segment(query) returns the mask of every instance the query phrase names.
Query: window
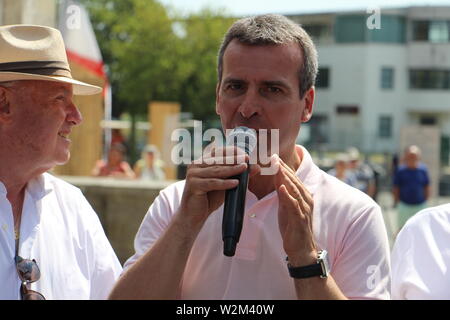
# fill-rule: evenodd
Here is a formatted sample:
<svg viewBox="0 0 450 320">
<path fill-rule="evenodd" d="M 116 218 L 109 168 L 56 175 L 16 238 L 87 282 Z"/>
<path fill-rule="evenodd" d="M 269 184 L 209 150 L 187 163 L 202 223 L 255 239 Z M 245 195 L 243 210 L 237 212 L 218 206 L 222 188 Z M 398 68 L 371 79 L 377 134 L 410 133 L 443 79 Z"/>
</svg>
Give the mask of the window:
<svg viewBox="0 0 450 320">
<path fill-rule="evenodd" d="M 336 17 L 336 21 L 334 29 L 335 41 L 339 43 L 366 42 L 395 43 L 404 43 L 406 38 L 406 20 L 404 16 L 382 14 L 380 18 L 380 29 L 368 29 L 367 24 L 367 20 L 371 15 L 359 15 L 355 14 L 353 15 L 341 15 Z"/>
<path fill-rule="evenodd" d="M 432 42 L 448 42 L 449 40 L 450 21 L 431 21 L 430 27 L 429 30 L 429 41 Z"/>
<path fill-rule="evenodd" d="M 450 70 L 435 70 L 417 69 L 413 69 L 409 71 L 410 89 L 450 89 Z"/>
<path fill-rule="evenodd" d="M 320 68 L 319 67 L 315 85 L 316 88 L 328 88 L 329 86 L 329 68 Z"/>
<path fill-rule="evenodd" d="M 388 115 L 383 115 L 379 117 L 378 136 L 381 138 L 391 138 L 392 134 L 392 117 Z"/>
<path fill-rule="evenodd" d="M 380 20 L 380 29 L 367 29 L 368 41 L 372 42 L 391 43 L 406 43 L 406 19 L 402 16 L 391 15 L 383 14 Z"/>
<path fill-rule="evenodd" d="M 326 39 L 330 35 L 331 31 L 331 27 L 327 25 L 317 24 L 313 24 L 309 25 L 302 25 L 303 29 L 308 33 L 313 40 L 315 42 L 319 42 L 322 40 Z"/>
<path fill-rule="evenodd" d="M 428 41 L 436 43 L 444 43 L 450 41 L 450 21 L 440 20 L 424 21 L 426 20 L 421 20 L 417 21 L 413 21 L 413 41 Z"/>
<path fill-rule="evenodd" d="M 420 119 L 420 125 L 426 126 L 435 125 L 437 124 L 437 120 L 436 117 L 432 116 L 421 116 Z"/>
<path fill-rule="evenodd" d="M 359 108 L 358 106 L 350 105 L 338 105 L 336 108 L 336 113 L 339 115 L 355 115 L 359 114 Z"/>
<path fill-rule="evenodd" d="M 394 85 L 394 69 L 390 67 L 383 67 L 381 70 L 381 88 L 384 89 L 393 89 Z"/>
<path fill-rule="evenodd" d="M 309 142 L 314 145 L 317 144 L 327 143 L 329 140 L 329 134 L 328 130 L 329 126 L 328 121 L 328 116 L 324 115 L 317 114 L 312 117 L 308 123 L 310 127 L 310 140 Z"/>
<path fill-rule="evenodd" d="M 427 21 L 414 21 L 413 24 L 413 40 L 418 41 L 427 41 L 428 39 L 428 34 L 429 22 Z"/>
<path fill-rule="evenodd" d="M 366 17 L 363 15 L 344 15 L 340 16 L 337 16 L 334 30 L 336 42 L 340 43 L 363 42 L 365 41 L 365 29 L 367 28 L 366 23 Z"/>
</svg>

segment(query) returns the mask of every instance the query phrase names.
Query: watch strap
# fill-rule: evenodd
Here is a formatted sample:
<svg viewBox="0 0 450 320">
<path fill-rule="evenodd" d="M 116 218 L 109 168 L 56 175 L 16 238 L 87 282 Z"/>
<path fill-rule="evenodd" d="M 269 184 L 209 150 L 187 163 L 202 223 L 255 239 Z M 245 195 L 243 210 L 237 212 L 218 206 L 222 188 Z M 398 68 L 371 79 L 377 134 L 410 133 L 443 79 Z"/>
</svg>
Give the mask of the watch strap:
<svg viewBox="0 0 450 320">
<path fill-rule="evenodd" d="M 319 276 L 323 276 L 322 268 L 320 264 L 318 263 L 306 266 L 296 267 L 291 267 L 289 264 L 288 267 L 289 273 L 291 277 L 300 279 L 305 278 L 307 278 Z"/>
</svg>

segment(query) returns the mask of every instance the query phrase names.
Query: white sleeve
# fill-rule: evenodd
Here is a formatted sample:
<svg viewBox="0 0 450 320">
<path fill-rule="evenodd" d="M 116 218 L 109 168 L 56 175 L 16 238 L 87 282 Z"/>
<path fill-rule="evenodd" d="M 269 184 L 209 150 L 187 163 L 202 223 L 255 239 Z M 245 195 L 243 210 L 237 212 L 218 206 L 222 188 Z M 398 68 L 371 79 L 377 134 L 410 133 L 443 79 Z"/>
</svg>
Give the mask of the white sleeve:
<svg viewBox="0 0 450 320">
<path fill-rule="evenodd" d="M 448 290 L 448 282 L 450 278 L 448 273 L 450 252 L 449 237 L 450 233 L 448 220 L 444 218 L 445 216 L 434 210 L 427 209 L 418 213 L 407 222 L 397 237 L 392 252 L 392 299 L 450 299 L 450 290 Z"/>
<path fill-rule="evenodd" d="M 331 273 L 341 291 L 350 299 L 390 299 L 390 256 L 388 239 L 381 210 L 378 205 L 371 205 L 366 207 L 356 220 L 351 224 L 346 232 L 346 236 L 343 242 L 343 247 L 341 252 L 331 271 Z"/>
<path fill-rule="evenodd" d="M 100 221 L 97 215 L 84 196 L 80 193 L 80 198 L 78 202 L 79 209 L 85 218 L 85 227 L 87 231 L 88 237 L 87 236 L 89 250 L 88 255 L 88 263 L 90 266 L 90 295 L 89 299 L 94 300 L 102 300 L 107 298 L 115 283 L 119 277 L 122 270 L 121 265 L 109 241 L 106 236 Z"/>
<path fill-rule="evenodd" d="M 135 253 L 125 263 L 123 273 L 140 258 L 144 253 L 148 251 L 164 232 L 167 228 L 172 218 L 174 211 L 171 207 L 164 194 L 161 192 L 151 205 L 144 218 L 136 235 L 134 242 Z"/>
</svg>

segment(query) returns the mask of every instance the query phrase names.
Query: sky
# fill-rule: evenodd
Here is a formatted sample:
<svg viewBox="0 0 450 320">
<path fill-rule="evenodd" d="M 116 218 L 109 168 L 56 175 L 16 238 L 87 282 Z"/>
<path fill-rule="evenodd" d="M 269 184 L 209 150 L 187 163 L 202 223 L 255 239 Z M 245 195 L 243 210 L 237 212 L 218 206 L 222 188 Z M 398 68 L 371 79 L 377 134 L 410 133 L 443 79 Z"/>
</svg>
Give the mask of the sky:
<svg viewBox="0 0 450 320">
<path fill-rule="evenodd" d="M 227 13 L 237 16 L 241 16 L 265 13 L 278 13 L 282 14 L 333 11 L 353 9 L 366 9 L 372 6 L 389 7 L 415 5 L 443 5 L 450 6 L 450 0 L 158 0 L 164 4 L 172 6 L 182 13 L 186 13 L 196 12 L 205 7 L 216 9 L 225 9 Z"/>
</svg>

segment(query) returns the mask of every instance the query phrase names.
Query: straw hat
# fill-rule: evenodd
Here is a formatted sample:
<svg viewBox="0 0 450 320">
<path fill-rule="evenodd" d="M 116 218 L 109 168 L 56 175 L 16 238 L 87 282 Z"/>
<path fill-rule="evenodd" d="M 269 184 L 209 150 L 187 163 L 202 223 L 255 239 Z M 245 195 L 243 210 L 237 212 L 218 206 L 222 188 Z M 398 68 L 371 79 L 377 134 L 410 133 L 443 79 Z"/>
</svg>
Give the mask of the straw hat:
<svg viewBox="0 0 450 320">
<path fill-rule="evenodd" d="M 360 159 L 360 154 L 359 150 L 355 147 L 351 147 L 347 149 L 347 153 L 350 161 L 355 161 Z"/>
<path fill-rule="evenodd" d="M 32 25 L 10 25 L 8 26 L 0 26 L 0 82 L 14 81 L 19 80 L 43 80 L 69 83 L 73 85 L 73 91 L 75 95 L 91 95 L 101 92 L 102 88 L 73 79 L 71 73 L 62 36 L 58 30 L 49 27 Z"/>
</svg>

